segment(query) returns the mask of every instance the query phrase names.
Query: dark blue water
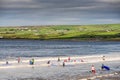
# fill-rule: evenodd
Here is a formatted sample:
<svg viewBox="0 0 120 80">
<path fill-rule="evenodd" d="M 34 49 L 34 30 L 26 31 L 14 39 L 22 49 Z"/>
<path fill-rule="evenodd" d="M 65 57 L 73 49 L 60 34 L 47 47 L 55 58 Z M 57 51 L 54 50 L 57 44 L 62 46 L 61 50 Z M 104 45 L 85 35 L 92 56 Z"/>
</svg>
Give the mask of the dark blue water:
<svg viewBox="0 0 120 80">
<path fill-rule="evenodd" d="M 46 57 L 51 56 L 49 57 L 54 56 L 65 56 L 82 55 L 86 55 L 101 54 L 105 54 L 117 52 L 120 52 L 120 42 L 111 42 L 113 41 L 107 42 L 97 42 L 87 41 L 83 42 L 82 40 L 82 42 L 68 41 L 48 41 L 32 40 L 5 40 L 1 39 L 0 42 L 0 58 L 13 57 L 19 57 L 17 56 L 26 57 Z"/>
</svg>

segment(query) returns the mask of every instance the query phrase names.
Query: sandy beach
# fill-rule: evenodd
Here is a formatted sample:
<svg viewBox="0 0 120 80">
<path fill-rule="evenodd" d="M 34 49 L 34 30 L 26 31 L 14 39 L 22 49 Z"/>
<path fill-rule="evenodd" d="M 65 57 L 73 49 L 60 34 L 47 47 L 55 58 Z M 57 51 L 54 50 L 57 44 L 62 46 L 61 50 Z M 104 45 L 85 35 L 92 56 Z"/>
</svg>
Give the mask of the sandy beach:
<svg viewBox="0 0 120 80">
<path fill-rule="evenodd" d="M 111 54 L 95 55 L 77 56 L 71 56 L 69 61 L 68 59 L 69 55 L 68 57 L 65 57 L 61 56 L 60 59 L 59 63 L 58 61 L 58 57 L 35 57 L 29 58 L 21 57 L 21 62 L 19 63 L 18 64 L 17 59 L 10 59 L 8 60 L 9 64 L 4 64 L 7 62 L 4 60 L 0 61 L 0 80 L 119 80 L 120 72 L 120 58 L 119 53 L 113 53 L 115 54 L 109 53 Z M 101 66 L 102 64 L 106 65 L 110 67 L 110 69 L 109 71 L 105 70 L 101 70 Z M 96 70 L 96 73 L 94 74 L 91 73 L 91 65 L 95 65 L 94 66 Z M 29 61 L 31 59 L 34 58 L 35 62 L 35 64 L 30 66 Z M 103 60 L 102 56 L 104 55 L 105 56 L 105 60 Z M 63 68 L 63 63 L 65 60 L 65 65 Z M 50 64 L 47 64 L 47 63 L 50 59 Z"/>
</svg>

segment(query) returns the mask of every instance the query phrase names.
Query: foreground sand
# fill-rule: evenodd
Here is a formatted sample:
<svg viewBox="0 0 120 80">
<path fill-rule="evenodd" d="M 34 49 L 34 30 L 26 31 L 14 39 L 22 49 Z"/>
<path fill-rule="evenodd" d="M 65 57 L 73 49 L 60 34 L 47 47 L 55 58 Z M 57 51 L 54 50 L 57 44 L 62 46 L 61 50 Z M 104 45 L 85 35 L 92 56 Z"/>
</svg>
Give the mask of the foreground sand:
<svg viewBox="0 0 120 80">
<path fill-rule="evenodd" d="M 76 80 L 120 80 L 120 72 L 115 72 L 113 73 L 104 75 L 94 76 L 81 76 L 77 75 L 76 78 L 73 79 Z M 37 77 L 38 78 L 20 78 L 17 80 L 48 80 L 50 79 L 45 79 Z M 71 77 L 65 77 L 67 78 L 63 79 L 64 80 L 73 80 Z M 63 80 L 61 79 L 55 79 L 58 80 Z"/>
<path fill-rule="evenodd" d="M 16 59 L 9 59 L 9 63 L 10 64 L 6 65 L 4 60 L 2 61 L 0 61 L 0 80 L 119 80 L 120 78 L 120 59 L 119 53 L 115 53 L 113 54 L 104 54 L 105 58 L 105 62 L 102 58 L 103 55 L 99 55 L 83 56 L 77 56 L 71 57 L 71 60 L 67 62 L 65 62 L 66 66 L 64 67 L 63 68 L 62 64 L 65 59 L 68 59 L 68 57 L 60 57 L 61 61 L 59 62 L 57 62 L 58 57 L 47 57 L 41 58 L 37 57 L 33 59 L 35 59 L 35 64 L 33 65 L 29 65 L 29 60 L 32 58 L 21 58 L 22 62 L 18 64 Z M 110 67 L 111 70 L 109 71 L 103 71 L 99 68 L 101 68 L 101 64 L 104 64 Z M 96 69 L 96 74 L 91 74 L 91 65 L 94 65 Z M 47 62 L 49 59 L 51 62 L 52 63 L 48 65 Z M 83 60 L 83 62 L 80 61 Z"/>
</svg>

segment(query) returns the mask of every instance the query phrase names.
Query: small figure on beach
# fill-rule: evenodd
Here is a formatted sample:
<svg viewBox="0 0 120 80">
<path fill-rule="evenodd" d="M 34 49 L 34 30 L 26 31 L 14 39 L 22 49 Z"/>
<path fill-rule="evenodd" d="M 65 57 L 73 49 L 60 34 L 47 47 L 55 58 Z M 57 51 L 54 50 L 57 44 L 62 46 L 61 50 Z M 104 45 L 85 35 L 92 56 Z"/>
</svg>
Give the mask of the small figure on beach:
<svg viewBox="0 0 120 80">
<path fill-rule="evenodd" d="M 76 60 L 73 61 L 76 62 Z"/>
<path fill-rule="evenodd" d="M 69 62 L 71 60 L 69 56 L 68 59 Z"/>
<path fill-rule="evenodd" d="M 83 58 L 82 60 L 81 58 L 81 62 L 84 62 Z"/>
<path fill-rule="evenodd" d="M 48 67 L 50 66 L 50 60 L 47 61 Z"/>
<path fill-rule="evenodd" d="M 32 60 L 29 60 L 29 64 L 32 65 Z"/>
<path fill-rule="evenodd" d="M 29 61 L 30 65 L 34 65 L 34 59 L 32 59 Z"/>
<path fill-rule="evenodd" d="M 96 72 L 94 65 L 92 65 L 91 70 L 91 71 L 94 75 Z"/>
<path fill-rule="evenodd" d="M 6 60 L 6 64 L 9 64 L 8 60 L 7 62 Z"/>
<path fill-rule="evenodd" d="M 102 60 L 105 61 L 105 56 L 102 56 Z"/>
<path fill-rule="evenodd" d="M 60 57 L 58 57 L 58 62 L 60 62 Z"/>
<path fill-rule="evenodd" d="M 65 67 L 65 62 L 63 62 L 63 67 Z"/>
<path fill-rule="evenodd" d="M 20 63 L 20 59 L 21 60 L 19 56 L 18 58 L 18 63 Z"/>
<path fill-rule="evenodd" d="M 103 71 L 104 67 L 104 64 L 102 64 L 101 68 Z"/>
<path fill-rule="evenodd" d="M 32 60 L 33 65 L 35 61 L 34 62 L 34 57 Z"/>
<path fill-rule="evenodd" d="M 64 62 L 67 62 L 67 59 L 65 59 Z"/>
<path fill-rule="evenodd" d="M 47 64 L 50 64 L 50 60 L 48 60 Z"/>
</svg>

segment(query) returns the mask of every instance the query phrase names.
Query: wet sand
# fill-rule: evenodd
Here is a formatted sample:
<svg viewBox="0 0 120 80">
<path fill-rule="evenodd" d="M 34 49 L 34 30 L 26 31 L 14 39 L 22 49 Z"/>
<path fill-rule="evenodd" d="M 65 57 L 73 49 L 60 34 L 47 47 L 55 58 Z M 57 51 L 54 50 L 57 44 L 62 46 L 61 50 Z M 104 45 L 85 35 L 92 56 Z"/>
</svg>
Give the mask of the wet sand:
<svg viewBox="0 0 120 80">
<path fill-rule="evenodd" d="M 110 74 L 102 75 L 94 76 L 96 75 L 92 76 L 94 75 L 89 76 L 91 75 L 87 76 L 82 76 L 78 75 L 72 76 L 68 76 L 63 75 L 63 76 L 60 77 L 63 77 L 64 76 L 64 77 L 64 79 L 53 79 L 56 80 L 120 80 L 120 70 L 119 72 L 115 72 Z M 41 78 L 37 77 L 39 78 L 26 78 L 16 79 L 19 80 L 53 80 L 51 79 L 45 79 Z"/>
</svg>

